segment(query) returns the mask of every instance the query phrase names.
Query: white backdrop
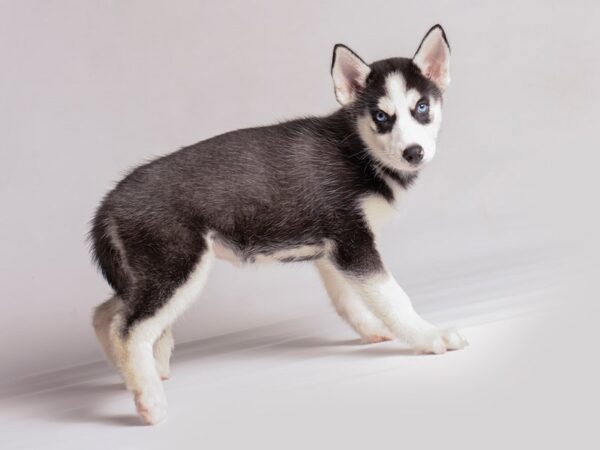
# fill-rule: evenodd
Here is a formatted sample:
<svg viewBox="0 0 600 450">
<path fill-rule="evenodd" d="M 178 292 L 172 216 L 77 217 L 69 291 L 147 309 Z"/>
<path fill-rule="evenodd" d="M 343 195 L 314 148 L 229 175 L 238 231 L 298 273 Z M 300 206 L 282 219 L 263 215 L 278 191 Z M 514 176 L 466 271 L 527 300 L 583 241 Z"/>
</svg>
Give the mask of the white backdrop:
<svg viewBox="0 0 600 450">
<path fill-rule="evenodd" d="M 452 74 L 438 156 L 403 201 L 399 216 L 385 231 L 383 241 L 387 262 L 411 293 L 411 285 L 434 283 L 442 276 L 462 277 L 527 260 L 561 257 L 567 248 L 576 248 L 579 237 L 591 244 L 595 226 L 585 212 L 598 207 L 589 201 L 598 156 L 595 144 L 600 67 L 598 61 L 598 2 L 465 2 L 379 1 L 363 2 L 137 1 L 0 1 L 0 239 L 0 279 L 2 291 L 0 379 L 98 360 L 101 356 L 90 325 L 91 308 L 109 296 L 109 289 L 89 260 L 85 237 L 92 214 L 101 197 L 126 170 L 147 159 L 231 129 L 262 124 L 306 114 L 326 114 L 336 108 L 329 71 L 332 47 L 337 42 L 346 43 L 368 61 L 393 56 L 411 56 L 425 31 L 437 21 L 445 26 L 452 48 Z M 180 342 L 295 317 L 326 308 L 326 298 L 310 265 L 238 269 L 218 263 L 204 295 L 175 329 Z"/>
</svg>

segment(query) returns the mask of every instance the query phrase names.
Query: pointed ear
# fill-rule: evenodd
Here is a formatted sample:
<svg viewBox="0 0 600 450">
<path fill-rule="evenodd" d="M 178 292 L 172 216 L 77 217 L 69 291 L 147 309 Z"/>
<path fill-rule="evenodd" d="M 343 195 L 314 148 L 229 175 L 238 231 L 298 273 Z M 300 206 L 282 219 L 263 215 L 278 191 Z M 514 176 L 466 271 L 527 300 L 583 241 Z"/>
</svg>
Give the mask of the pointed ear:
<svg viewBox="0 0 600 450">
<path fill-rule="evenodd" d="M 423 39 L 413 58 L 413 63 L 420 69 L 424 76 L 430 79 L 443 91 L 447 88 L 450 82 L 450 73 L 449 69 L 450 55 L 450 48 L 443 28 L 439 24 L 432 27 L 427 33 Z"/>
<path fill-rule="evenodd" d="M 356 54 L 349 48 L 341 44 L 337 44 L 334 48 L 331 72 L 334 83 L 336 98 L 340 104 L 345 105 L 353 101 L 358 93 L 365 87 L 367 77 L 370 72 L 370 67 Z"/>
</svg>

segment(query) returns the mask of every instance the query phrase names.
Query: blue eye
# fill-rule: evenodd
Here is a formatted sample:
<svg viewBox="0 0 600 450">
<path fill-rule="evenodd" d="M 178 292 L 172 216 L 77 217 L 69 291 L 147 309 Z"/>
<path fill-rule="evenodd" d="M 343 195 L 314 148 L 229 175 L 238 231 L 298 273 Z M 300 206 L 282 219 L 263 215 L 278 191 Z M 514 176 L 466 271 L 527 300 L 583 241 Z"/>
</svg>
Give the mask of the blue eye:
<svg viewBox="0 0 600 450">
<path fill-rule="evenodd" d="M 388 116 L 384 111 L 380 110 L 379 110 L 374 114 L 374 118 L 377 122 L 382 123 L 383 123 L 387 122 L 388 118 Z"/>
<path fill-rule="evenodd" d="M 427 113 L 429 110 L 429 105 L 424 101 L 422 101 L 418 103 L 416 108 L 417 112 L 423 114 L 423 113 Z"/>
</svg>

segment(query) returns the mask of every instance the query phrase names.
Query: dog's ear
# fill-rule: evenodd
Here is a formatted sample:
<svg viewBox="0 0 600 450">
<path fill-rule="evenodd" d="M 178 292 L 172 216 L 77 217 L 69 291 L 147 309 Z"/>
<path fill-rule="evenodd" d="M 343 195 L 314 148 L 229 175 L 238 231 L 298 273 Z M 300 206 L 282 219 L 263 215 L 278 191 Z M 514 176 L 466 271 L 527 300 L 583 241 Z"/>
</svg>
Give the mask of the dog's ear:
<svg viewBox="0 0 600 450">
<path fill-rule="evenodd" d="M 443 29 L 439 24 L 432 27 L 426 34 L 416 52 L 413 58 L 413 63 L 420 69 L 424 76 L 430 79 L 443 91 L 447 88 L 450 82 L 450 72 L 449 68 L 450 58 L 450 47 Z"/>
<path fill-rule="evenodd" d="M 337 44 L 334 48 L 331 72 L 334 84 L 336 98 L 341 105 L 345 105 L 353 101 L 358 93 L 365 87 L 367 77 L 372 69 L 360 57 L 349 48 L 341 44 Z"/>
</svg>

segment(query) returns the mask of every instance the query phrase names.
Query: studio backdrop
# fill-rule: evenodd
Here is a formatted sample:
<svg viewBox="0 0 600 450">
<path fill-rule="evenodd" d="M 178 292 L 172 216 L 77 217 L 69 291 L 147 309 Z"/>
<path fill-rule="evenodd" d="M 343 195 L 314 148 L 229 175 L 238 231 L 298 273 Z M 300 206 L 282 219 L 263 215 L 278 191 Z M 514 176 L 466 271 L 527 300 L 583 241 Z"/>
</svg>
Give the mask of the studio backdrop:
<svg viewBox="0 0 600 450">
<path fill-rule="evenodd" d="M 452 81 L 445 100 L 444 121 L 436 158 L 401 201 L 399 216 L 384 229 L 381 249 L 391 269 L 421 309 L 433 294 L 439 303 L 456 301 L 449 291 L 468 284 L 475 308 L 504 295 L 554 282 L 555 268 L 568 261 L 573 250 L 595 245 L 594 181 L 597 164 L 598 81 L 600 74 L 597 52 L 599 7 L 597 2 L 506 1 L 502 2 L 343 1 L 313 2 L 88 1 L 0 1 L 0 281 L 2 288 L 0 323 L 1 379 L 16 378 L 102 359 L 91 326 L 91 309 L 112 294 L 90 260 L 86 233 L 99 200 L 128 170 L 139 163 L 222 132 L 310 114 L 327 114 L 337 108 L 329 71 L 334 43 L 346 43 L 367 61 L 413 54 L 421 37 L 436 21 L 444 24 L 452 49 Z M 309 315 L 331 309 L 314 269 L 309 264 L 239 269 L 220 262 L 215 266 L 204 294 L 175 329 L 177 341 L 183 342 Z M 491 277 L 498 281 L 492 289 L 485 281 Z"/>
</svg>

